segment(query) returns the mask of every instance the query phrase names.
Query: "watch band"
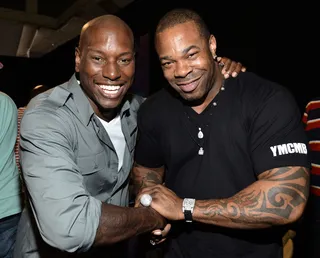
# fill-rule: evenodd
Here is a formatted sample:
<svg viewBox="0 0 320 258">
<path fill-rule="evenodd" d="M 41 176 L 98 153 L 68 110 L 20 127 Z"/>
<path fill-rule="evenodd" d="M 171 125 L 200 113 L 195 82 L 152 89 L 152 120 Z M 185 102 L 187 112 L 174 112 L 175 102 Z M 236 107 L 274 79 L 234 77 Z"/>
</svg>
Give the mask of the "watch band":
<svg viewBox="0 0 320 258">
<path fill-rule="evenodd" d="M 193 211 L 195 204 L 195 199 L 191 198 L 184 198 L 183 201 L 182 206 L 182 210 L 184 214 L 185 222 L 189 222 L 189 223 L 193 221 L 193 216 L 192 218 Z"/>
<path fill-rule="evenodd" d="M 192 214 L 191 210 L 184 210 L 184 213 L 185 221 L 190 223 L 191 222 L 193 221 Z"/>
</svg>

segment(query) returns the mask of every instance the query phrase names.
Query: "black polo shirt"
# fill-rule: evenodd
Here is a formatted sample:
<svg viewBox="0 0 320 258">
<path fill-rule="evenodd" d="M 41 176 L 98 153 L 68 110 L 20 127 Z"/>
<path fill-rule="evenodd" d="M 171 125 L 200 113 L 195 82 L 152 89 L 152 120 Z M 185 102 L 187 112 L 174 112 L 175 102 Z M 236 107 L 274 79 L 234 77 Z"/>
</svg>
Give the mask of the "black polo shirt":
<svg viewBox="0 0 320 258">
<path fill-rule="evenodd" d="M 147 99 L 139 109 L 138 122 L 140 133 L 136 149 L 136 163 L 148 167 L 159 167 L 164 165 L 166 169 L 165 180 L 166 186 L 171 189 L 181 198 L 210 199 L 229 198 L 256 181 L 259 174 L 273 168 L 285 166 L 309 166 L 307 154 L 307 141 L 301 121 L 300 113 L 293 97 L 284 87 L 261 78 L 247 71 L 225 81 L 225 85 L 212 102 L 200 115 L 195 112 L 167 89 L 163 89 Z M 198 223 L 187 226 L 185 222 L 178 222 L 173 225 L 171 233 L 172 239 L 169 243 L 167 257 L 246 257 L 250 258 L 277 257 L 282 257 L 282 242 L 283 228 L 275 228 L 263 230 L 238 230 Z M 202 139 L 198 139 L 199 126 L 203 135 Z M 201 146 L 204 152 L 202 156 L 198 153 Z"/>
</svg>

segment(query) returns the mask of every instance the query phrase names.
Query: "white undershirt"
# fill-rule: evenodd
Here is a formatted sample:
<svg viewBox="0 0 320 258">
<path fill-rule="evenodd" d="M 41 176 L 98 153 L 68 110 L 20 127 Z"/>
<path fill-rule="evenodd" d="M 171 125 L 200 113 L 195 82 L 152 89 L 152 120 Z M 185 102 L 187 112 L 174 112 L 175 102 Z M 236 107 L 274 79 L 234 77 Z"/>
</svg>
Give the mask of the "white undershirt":
<svg viewBox="0 0 320 258">
<path fill-rule="evenodd" d="M 113 145 L 116 151 L 118 158 L 118 172 L 121 168 L 123 163 L 124 154 L 126 143 L 125 138 L 122 131 L 120 115 L 117 115 L 114 119 L 109 122 L 107 122 L 98 117 L 108 134 Z"/>
</svg>

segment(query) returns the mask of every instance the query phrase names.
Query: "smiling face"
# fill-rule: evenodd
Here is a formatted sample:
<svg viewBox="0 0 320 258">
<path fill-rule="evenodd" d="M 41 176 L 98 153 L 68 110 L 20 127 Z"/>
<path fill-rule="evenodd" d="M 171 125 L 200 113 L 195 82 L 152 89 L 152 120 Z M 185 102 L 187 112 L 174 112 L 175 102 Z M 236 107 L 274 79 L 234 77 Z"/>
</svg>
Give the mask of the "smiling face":
<svg viewBox="0 0 320 258">
<path fill-rule="evenodd" d="M 199 29 L 193 21 L 189 21 L 187 22 L 181 23 L 165 29 L 157 34 L 155 42 L 156 48 L 161 64 L 164 76 L 170 84 L 185 100 L 190 101 L 206 100 L 210 98 L 212 94 L 210 94 L 213 89 L 217 68 L 213 58 L 216 48 L 215 38 L 211 35 L 209 40 L 200 34 Z"/>
<path fill-rule="evenodd" d="M 123 98 L 132 84 L 134 79 L 135 65 L 134 40 L 131 30 L 123 21 L 116 17 L 111 16 L 103 19 L 101 19 L 85 26 L 81 34 L 80 45 L 76 52 L 76 70 L 79 74 L 81 86 L 88 98 L 92 107 L 98 115 L 112 109 L 116 109 L 120 104 Z"/>
</svg>

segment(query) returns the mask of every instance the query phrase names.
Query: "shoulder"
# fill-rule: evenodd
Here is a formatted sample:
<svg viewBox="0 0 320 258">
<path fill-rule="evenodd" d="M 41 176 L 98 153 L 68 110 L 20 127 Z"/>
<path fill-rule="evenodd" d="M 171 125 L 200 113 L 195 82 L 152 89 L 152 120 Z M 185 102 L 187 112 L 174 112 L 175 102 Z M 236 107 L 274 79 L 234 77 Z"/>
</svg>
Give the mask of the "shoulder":
<svg viewBox="0 0 320 258">
<path fill-rule="evenodd" d="M 128 101 L 130 105 L 130 110 L 136 112 L 138 111 L 141 105 L 145 100 L 145 98 L 141 96 L 134 94 L 128 93 L 125 98 L 125 101 Z"/>
<path fill-rule="evenodd" d="M 288 106 L 295 108 L 298 108 L 296 101 L 292 93 L 289 89 L 278 83 L 262 77 L 254 73 L 250 72 L 240 73 L 235 79 L 235 83 L 234 87 L 238 88 L 241 97 L 244 105 L 248 105 L 249 107 L 254 109 L 271 105 L 275 108 L 282 108 Z"/>
<path fill-rule="evenodd" d="M 6 109 L 18 110 L 17 109 L 17 107 L 15 103 L 11 97 L 3 92 L 0 92 L 0 104 L 2 108 L 6 107 Z M 1 111 L 4 111 L 4 109 L 1 109 Z"/>
<path fill-rule="evenodd" d="M 0 120 L 3 127 L 5 125 L 3 124 L 10 125 L 16 122 L 18 117 L 17 108 L 17 107 L 15 103 L 10 96 L 2 92 L 0 92 Z"/>
<path fill-rule="evenodd" d="M 146 114 L 154 115 L 158 115 L 165 114 L 167 110 L 172 110 L 172 106 L 179 102 L 176 101 L 174 96 L 171 93 L 170 89 L 162 89 L 146 98 L 145 100 L 141 106 L 139 112 L 141 114 L 148 115 Z"/>
<path fill-rule="evenodd" d="M 49 111 L 56 110 L 62 106 L 67 100 L 70 94 L 71 94 L 66 88 L 67 82 L 62 84 L 54 87 L 44 92 L 39 94 L 30 100 L 30 101 L 27 106 L 25 111 L 29 112 L 33 110 L 37 110 L 40 109 L 45 110 L 45 109 Z"/>
<path fill-rule="evenodd" d="M 54 125 L 59 125 L 61 129 L 70 123 L 70 118 L 63 107 L 64 103 L 68 100 L 70 93 L 66 89 L 63 83 L 47 91 L 42 93 L 31 99 L 24 111 L 22 119 L 22 127 L 26 129 L 26 128 L 33 129 L 33 127 L 44 127 L 49 128 Z M 38 122 L 41 121 L 41 123 Z"/>
<path fill-rule="evenodd" d="M 244 92 L 253 97 L 267 98 L 271 97 L 275 94 L 281 93 L 282 94 L 286 95 L 291 96 L 291 93 L 287 88 L 280 84 L 274 81 L 267 79 L 256 74 L 251 72 L 246 72 L 238 75 L 239 78 L 236 77 L 236 82 Z"/>
</svg>

